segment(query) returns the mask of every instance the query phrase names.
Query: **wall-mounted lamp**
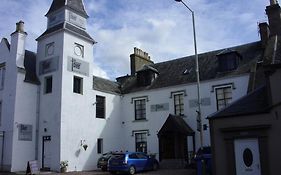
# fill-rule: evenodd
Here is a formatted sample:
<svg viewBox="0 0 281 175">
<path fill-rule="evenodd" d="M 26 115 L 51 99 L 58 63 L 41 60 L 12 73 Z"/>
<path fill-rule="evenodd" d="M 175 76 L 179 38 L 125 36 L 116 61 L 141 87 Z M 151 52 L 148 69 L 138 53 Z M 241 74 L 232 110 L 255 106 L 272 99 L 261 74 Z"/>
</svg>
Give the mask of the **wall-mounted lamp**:
<svg viewBox="0 0 281 175">
<path fill-rule="evenodd" d="M 80 146 L 82 146 L 86 152 L 86 149 L 87 151 L 88 145 L 86 144 L 86 140 L 81 140 L 81 142 Z"/>
<path fill-rule="evenodd" d="M 97 102 L 95 102 L 94 101 L 93 106 L 97 104 Z"/>
</svg>

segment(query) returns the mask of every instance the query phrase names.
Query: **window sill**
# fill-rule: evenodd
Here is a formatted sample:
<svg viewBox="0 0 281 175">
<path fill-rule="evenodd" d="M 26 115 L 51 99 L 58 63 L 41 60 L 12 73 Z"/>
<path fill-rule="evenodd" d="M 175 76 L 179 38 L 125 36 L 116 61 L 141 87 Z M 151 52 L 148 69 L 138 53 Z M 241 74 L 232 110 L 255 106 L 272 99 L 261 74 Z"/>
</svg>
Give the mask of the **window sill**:
<svg viewBox="0 0 281 175">
<path fill-rule="evenodd" d="M 106 118 L 96 117 L 96 119 L 101 119 L 106 120 Z"/>
<path fill-rule="evenodd" d="M 149 120 L 145 119 L 140 119 L 142 120 L 134 120 L 131 122 L 147 122 Z"/>
</svg>

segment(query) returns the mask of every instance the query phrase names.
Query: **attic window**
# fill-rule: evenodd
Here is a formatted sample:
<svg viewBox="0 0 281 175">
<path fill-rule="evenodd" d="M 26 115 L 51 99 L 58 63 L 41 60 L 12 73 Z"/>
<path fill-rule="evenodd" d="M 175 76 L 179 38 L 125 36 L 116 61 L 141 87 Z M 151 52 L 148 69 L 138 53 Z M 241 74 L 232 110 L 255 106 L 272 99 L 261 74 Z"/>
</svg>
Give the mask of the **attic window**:
<svg viewBox="0 0 281 175">
<path fill-rule="evenodd" d="M 151 85 L 154 80 L 156 79 L 158 74 L 159 74 L 157 70 L 154 68 L 150 66 L 146 65 L 144 65 L 144 66 L 141 70 L 137 72 L 137 81 L 139 86 L 147 86 Z"/>
<path fill-rule="evenodd" d="M 239 62 L 242 57 L 237 51 L 229 50 L 231 49 L 226 49 L 217 55 L 218 59 L 219 69 L 220 72 L 225 72 L 232 71 L 237 69 L 239 65 Z"/>
</svg>

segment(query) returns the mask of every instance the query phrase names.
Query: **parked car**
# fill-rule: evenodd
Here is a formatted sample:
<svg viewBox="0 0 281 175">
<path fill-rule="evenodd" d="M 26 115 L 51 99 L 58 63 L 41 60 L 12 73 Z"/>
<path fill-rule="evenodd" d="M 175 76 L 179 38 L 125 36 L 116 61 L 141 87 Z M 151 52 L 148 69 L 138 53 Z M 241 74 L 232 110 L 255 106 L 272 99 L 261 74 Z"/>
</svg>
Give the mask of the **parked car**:
<svg viewBox="0 0 281 175">
<path fill-rule="evenodd" d="M 114 152 L 109 152 L 102 154 L 102 156 L 98 159 L 97 166 L 99 169 L 100 167 L 102 171 L 107 171 L 108 161 L 111 157 L 113 153 Z"/>
<path fill-rule="evenodd" d="M 128 152 L 124 153 L 114 153 L 111 157 L 108 162 L 108 170 L 111 174 L 115 174 L 117 172 L 125 172 L 130 174 L 131 175 L 135 174 L 137 172 L 149 170 L 157 170 L 159 166 L 159 164 L 157 160 L 152 156 L 148 156 L 147 154 L 140 152 Z"/>
<path fill-rule="evenodd" d="M 211 153 L 211 147 L 209 146 L 205 146 L 204 148 L 203 146 L 203 151 L 200 147 L 191 159 L 191 163 L 190 161 L 189 167 L 194 168 L 198 167 L 197 166 L 197 162 L 196 159 L 200 158 L 204 155 L 210 155 Z"/>
</svg>

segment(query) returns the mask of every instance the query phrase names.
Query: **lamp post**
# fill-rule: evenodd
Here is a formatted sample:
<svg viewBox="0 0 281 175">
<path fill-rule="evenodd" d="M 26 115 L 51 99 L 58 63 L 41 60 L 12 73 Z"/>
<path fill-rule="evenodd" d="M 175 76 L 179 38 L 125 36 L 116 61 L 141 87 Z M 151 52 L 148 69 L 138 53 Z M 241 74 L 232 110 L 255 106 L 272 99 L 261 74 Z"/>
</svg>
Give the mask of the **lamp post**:
<svg viewBox="0 0 281 175">
<path fill-rule="evenodd" d="M 200 133 L 200 146 L 202 150 L 203 148 L 203 135 L 202 122 L 201 109 L 201 105 L 200 88 L 200 81 L 199 70 L 199 66 L 197 50 L 196 33 L 195 23 L 194 12 L 183 0 L 175 0 L 176 2 L 180 2 L 190 11 L 192 15 L 193 31 L 194 44 L 195 54 L 196 68 L 197 86 L 197 97 L 198 107 L 198 111 L 196 111 L 198 116 L 197 117 L 198 126 L 197 130 L 198 129 Z"/>
</svg>

